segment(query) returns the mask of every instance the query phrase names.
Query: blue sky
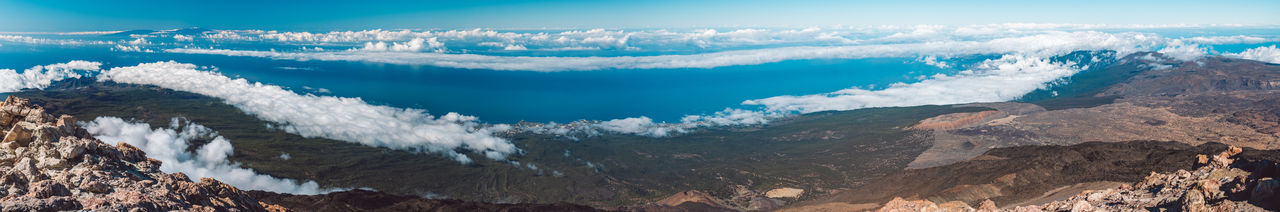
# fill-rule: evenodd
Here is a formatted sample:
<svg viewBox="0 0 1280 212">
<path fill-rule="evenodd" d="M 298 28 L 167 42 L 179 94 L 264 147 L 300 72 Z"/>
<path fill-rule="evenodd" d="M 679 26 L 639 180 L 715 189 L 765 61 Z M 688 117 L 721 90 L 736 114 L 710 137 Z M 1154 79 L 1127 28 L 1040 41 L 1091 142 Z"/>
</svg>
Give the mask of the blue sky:
<svg viewBox="0 0 1280 212">
<path fill-rule="evenodd" d="M 192 1 L 123 1 L 55 0 L 51 1 L 0 1 L 0 31 L 75 31 L 199 27 L 225 29 L 266 29 L 318 31 L 381 28 L 447 29 L 468 28 L 649 28 L 747 26 L 763 27 L 788 26 L 943 24 L 947 25 L 1021 22 L 1099 24 L 1280 24 L 1280 1 L 1252 0 L 1226 1 L 1110 1 L 1088 0 L 1062 1 L 1014 1 L 996 0 L 974 1 L 832 1 L 810 0 L 777 1 L 727 0 L 684 1 L 674 0 L 634 1 L 595 0 L 523 1 L 309 1 L 305 2 L 256 0 Z"/>
</svg>

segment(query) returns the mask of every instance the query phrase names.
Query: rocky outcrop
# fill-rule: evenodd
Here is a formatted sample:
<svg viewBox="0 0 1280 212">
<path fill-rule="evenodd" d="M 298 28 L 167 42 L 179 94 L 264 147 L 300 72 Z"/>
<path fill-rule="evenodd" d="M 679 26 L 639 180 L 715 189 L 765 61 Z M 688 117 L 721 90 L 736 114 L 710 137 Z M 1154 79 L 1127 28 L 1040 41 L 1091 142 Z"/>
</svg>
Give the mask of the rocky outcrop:
<svg viewBox="0 0 1280 212">
<path fill-rule="evenodd" d="M 91 137 L 88 132 L 75 125 L 75 119 L 69 116 L 54 117 L 45 113 L 41 107 L 30 105 L 26 100 L 10 97 L 0 106 L 0 128 L 5 129 L 3 142 L 0 142 L 0 197 L 0 207 L 4 211 L 106 210 L 119 211 L 138 209 L 153 211 L 161 210 L 228 211 L 267 211 L 262 205 L 241 190 L 213 179 L 205 178 L 194 182 L 182 173 L 167 174 L 158 170 L 162 162 L 146 157 L 144 152 L 127 144 L 109 145 Z"/>
<path fill-rule="evenodd" d="M 985 200 L 978 208 L 974 208 L 962 202 L 957 201 L 953 201 L 940 204 L 937 204 L 927 200 L 907 200 L 900 198 L 895 198 L 876 211 L 879 212 L 912 212 L 935 211 L 958 212 L 985 212 L 996 211 L 1000 210 L 995 205 L 995 203 L 989 200 Z"/>
<path fill-rule="evenodd" d="M 360 190 L 318 195 L 293 195 L 259 191 L 245 191 L 211 178 L 205 178 L 195 181 L 182 173 L 164 173 L 159 169 L 162 162 L 148 157 L 144 151 L 125 143 L 110 145 L 94 138 L 85 130 L 76 125 L 76 120 L 70 116 L 53 117 L 40 106 L 33 105 L 26 100 L 9 96 L 0 106 L 0 135 L 4 136 L 0 142 L 0 211 L 56 211 L 79 210 L 106 211 L 369 211 L 511 211 L 595 211 L 589 207 L 565 203 L 551 204 L 496 204 L 455 200 L 440 200 L 394 195 L 379 192 Z"/>
<path fill-rule="evenodd" d="M 1217 155 L 1198 155 L 1196 159 L 1198 168 L 1190 171 L 1180 170 L 1170 173 L 1152 173 L 1142 181 L 1132 185 L 1127 184 L 1117 188 L 1082 192 L 1069 198 L 1040 205 L 1021 206 L 1001 209 L 1001 211 L 1268 211 L 1280 208 L 1280 165 L 1271 160 L 1251 160 L 1234 158 L 1244 150 L 1237 147 L 1231 147 Z M 895 198 L 884 205 L 879 211 L 995 211 L 994 203 L 986 200 L 979 209 L 969 208 L 965 205 L 945 206 L 948 204 L 937 204 L 927 200 L 908 201 L 901 198 Z"/>
<path fill-rule="evenodd" d="M 1056 201 L 1045 205 L 1016 207 L 1015 210 L 1028 211 L 1063 211 L 1085 209 L 1092 211 L 1127 211 L 1150 210 L 1199 211 L 1266 211 L 1280 208 L 1280 181 L 1275 179 L 1280 177 L 1276 172 L 1278 167 L 1276 161 L 1237 161 L 1231 158 L 1243 151 L 1239 148 L 1233 147 L 1228 150 L 1213 156 L 1198 155 L 1198 162 L 1201 167 L 1192 171 L 1182 170 L 1171 173 L 1153 173 L 1137 184 L 1114 189 L 1086 192 L 1061 201 Z"/>
<path fill-rule="evenodd" d="M 856 205 L 867 204 L 882 205 L 895 197 L 926 200 L 938 203 L 957 201 L 973 206 L 989 199 L 998 205 L 1041 204 L 1066 198 L 1082 191 L 1112 188 L 1122 184 L 1130 184 L 1141 181 L 1151 172 L 1169 173 L 1182 169 L 1195 169 L 1196 154 L 1212 154 L 1226 150 L 1228 146 L 1218 143 L 1211 143 L 1195 146 L 1174 142 L 1131 141 L 1127 142 L 1092 142 L 1068 146 L 1030 146 L 997 148 L 971 160 L 939 167 L 905 170 L 887 175 L 862 186 L 843 191 L 831 196 L 798 203 L 794 208 L 836 202 Z"/>
</svg>

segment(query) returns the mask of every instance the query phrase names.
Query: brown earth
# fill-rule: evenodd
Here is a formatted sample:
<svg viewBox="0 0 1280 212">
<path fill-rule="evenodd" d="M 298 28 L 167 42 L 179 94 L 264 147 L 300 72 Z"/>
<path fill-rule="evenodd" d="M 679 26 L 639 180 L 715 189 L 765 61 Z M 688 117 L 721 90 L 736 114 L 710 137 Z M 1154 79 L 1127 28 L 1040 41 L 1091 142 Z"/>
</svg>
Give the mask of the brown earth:
<svg viewBox="0 0 1280 212">
<path fill-rule="evenodd" d="M 1183 169 L 1167 173 L 1152 172 L 1141 181 L 1134 184 L 1124 184 L 1118 187 L 1087 191 L 1060 200 L 1042 204 L 1011 207 L 997 209 L 992 201 L 984 201 L 977 210 L 965 204 L 934 204 L 933 201 L 921 200 L 908 201 L 901 198 L 895 198 L 877 211 L 1273 211 L 1280 208 L 1280 180 L 1275 179 L 1280 177 L 1280 164 L 1273 160 L 1273 156 L 1280 151 L 1264 151 L 1259 153 L 1272 157 L 1257 157 L 1258 151 L 1253 154 L 1242 154 L 1243 149 L 1236 147 L 1231 147 L 1215 155 L 1196 155 L 1196 168 L 1190 171 Z"/>
<path fill-rule="evenodd" d="M 1032 146 L 1010 147 L 993 149 L 979 157 L 959 163 L 929 168 L 908 170 L 888 175 L 866 185 L 822 199 L 802 203 L 798 206 L 818 205 L 834 202 L 852 204 L 881 204 L 897 197 L 943 202 L 960 201 L 970 205 L 976 205 L 984 200 L 989 199 L 1002 206 L 1010 206 L 1042 197 L 1050 191 L 1066 186 L 1102 181 L 1131 183 L 1139 181 L 1153 171 L 1166 172 L 1193 168 L 1196 154 L 1211 154 L 1225 150 L 1228 146 L 1217 143 L 1211 143 L 1195 146 L 1174 142 L 1132 141 L 1128 142 L 1091 142 L 1069 146 Z"/>
<path fill-rule="evenodd" d="M 1154 70 L 1149 68 L 1123 82 L 1105 88 L 1096 97 L 1119 97 L 1114 103 L 1093 107 L 1056 110 L 1045 110 L 1033 104 L 1013 102 L 963 105 L 959 107 L 989 107 L 1001 111 L 979 118 L 962 119 L 956 117 L 979 117 L 974 114 L 949 114 L 927 119 L 916 126 L 946 126 L 933 128 L 934 144 L 911 163 L 908 168 L 925 168 L 949 164 L 975 157 L 990 149 L 1004 147 L 1031 145 L 1068 145 L 1093 141 L 1113 142 L 1137 140 L 1177 141 L 1194 145 L 1210 142 L 1215 142 L 1259 149 L 1280 149 L 1280 106 L 1280 70 L 1280 66 L 1254 61 L 1213 57 L 1199 60 L 1195 62 L 1173 63 L 1167 60 L 1159 61 L 1176 66 L 1170 69 Z M 1129 56 L 1118 67 L 1126 67 L 1156 62 Z"/>
</svg>

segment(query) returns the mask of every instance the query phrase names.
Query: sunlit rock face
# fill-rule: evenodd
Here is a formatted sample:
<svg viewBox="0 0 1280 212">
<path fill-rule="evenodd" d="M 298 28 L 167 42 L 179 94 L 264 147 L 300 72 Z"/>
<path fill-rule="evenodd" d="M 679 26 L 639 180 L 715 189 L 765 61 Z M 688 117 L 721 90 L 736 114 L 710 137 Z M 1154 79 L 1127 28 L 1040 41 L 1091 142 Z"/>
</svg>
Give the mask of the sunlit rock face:
<svg viewBox="0 0 1280 212">
<path fill-rule="evenodd" d="M 66 116 L 55 118 L 40 107 L 31 105 L 27 100 L 10 97 L 0 105 L 0 128 L 5 128 L 3 141 L 0 145 L 0 200 L 0 207 L 7 211 L 100 210 L 119 211 L 138 209 L 154 211 L 165 210 L 187 210 L 208 211 L 219 210 L 266 211 L 265 207 L 236 188 L 207 177 L 194 182 L 182 173 L 167 174 L 159 171 L 160 161 L 146 157 L 146 153 L 128 144 L 109 145 L 90 136 L 88 132 L 76 125 L 74 117 Z"/>
</svg>

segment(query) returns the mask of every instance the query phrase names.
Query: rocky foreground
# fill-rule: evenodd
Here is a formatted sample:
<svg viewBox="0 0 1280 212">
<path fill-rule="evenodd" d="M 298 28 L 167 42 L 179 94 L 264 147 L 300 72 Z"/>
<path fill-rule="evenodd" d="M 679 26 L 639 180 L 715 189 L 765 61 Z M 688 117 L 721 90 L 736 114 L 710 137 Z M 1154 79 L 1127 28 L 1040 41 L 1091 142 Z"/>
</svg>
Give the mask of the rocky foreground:
<svg viewBox="0 0 1280 212">
<path fill-rule="evenodd" d="M 1152 173 L 1139 183 L 1103 190 L 1086 191 L 1063 200 L 1055 201 L 1041 205 L 1020 206 L 1000 209 L 991 200 L 983 201 L 976 209 L 962 202 L 949 202 L 940 204 L 925 200 L 906 200 L 902 198 L 894 198 L 877 211 L 1266 211 L 1280 209 L 1280 164 L 1271 160 L 1253 161 L 1232 159 L 1243 150 L 1237 147 L 1232 147 L 1214 156 L 1197 155 L 1197 169 L 1191 171 L 1181 170 L 1171 173 Z"/>
<path fill-rule="evenodd" d="M 124 143 L 110 145 L 92 137 L 88 132 L 77 125 L 74 117 L 64 115 L 56 118 L 26 100 L 10 96 L 0 106 L 0 128 L 4 136 L 0 143 L 0 211 L 56 211 L 79 210 L 106 211 L 304 211 L 431 211 L 435 210 L 456 211 L 482 210 L 487 211 L 592 211 L 589 207 L 566 204 L 539 205 L 531 204 L 494 204 L 400 196 L 360 190 L 310 196 L 281 194 L 258 191 L 244 191 L 210 178 L 205 178 L 194 181 L 182 173 L 165 173 L 160 170 L 161 161 L 147 157 L 145 152 Z"/>
<path fill-rule="evenodd" d="M 159 171 L 160 161 L 148 158 L 143 151 L 124 143 L 109 145 L 91 137 L 88 132 L 75 124 L 75 119 L 69 116 L 54 117 L 45 113 L 42 108 L 30 105 L 26 100 L 10 97 L 0 105 L 0 128 L 7 129 L 0 147 L 0 193 L 0 206 L 5 211 L 100 210 L 120 211 L 133 209 L 154 210 L 191 210 L 210 211 L 221 209 L 248 211 L 264 211 L 275 206 L 262 204 L 235 187 L 207 178 L 194 182 L 182 173 L 164 173 Z"/>
</svg>

